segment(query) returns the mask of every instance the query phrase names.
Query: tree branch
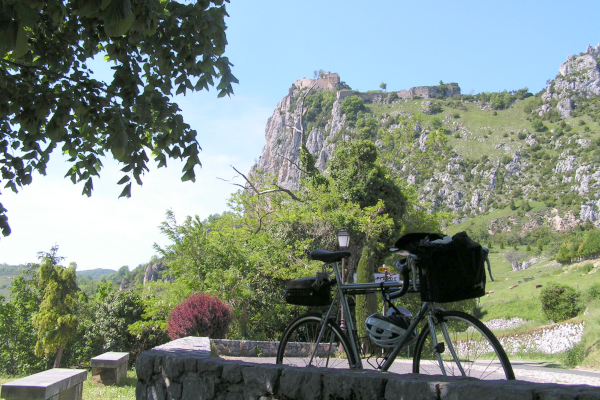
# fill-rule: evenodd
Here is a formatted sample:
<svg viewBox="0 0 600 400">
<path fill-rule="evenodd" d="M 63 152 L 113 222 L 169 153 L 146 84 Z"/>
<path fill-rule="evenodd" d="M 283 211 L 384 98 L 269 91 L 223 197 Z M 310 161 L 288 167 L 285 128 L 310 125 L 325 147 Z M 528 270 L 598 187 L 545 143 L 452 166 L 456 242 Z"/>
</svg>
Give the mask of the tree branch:
<svg viewBox="0 0 600 400">
<path fill-rule="evenodd" d="M 284 192 L 288 194 L 293 200 L 297 201 L 301 201 L 295 194 L 288 189 L 283 188 L 279 185 L 275 185 L 277 189 L 271 189 L 260 191 L 257 188 L 250 180 L 248 177 L 236 169 L 235 167 L 231 166 L 238 174 L 242 176 L 255 194 L 260 195 L 277 192 Z M 236 186 L 242 187 L 244 189 L 249 188 L 240 184 L 234 183 L 230 180 L 226 180 L 221 178 L 216 178 L 224 181 Z"/>
</svg>

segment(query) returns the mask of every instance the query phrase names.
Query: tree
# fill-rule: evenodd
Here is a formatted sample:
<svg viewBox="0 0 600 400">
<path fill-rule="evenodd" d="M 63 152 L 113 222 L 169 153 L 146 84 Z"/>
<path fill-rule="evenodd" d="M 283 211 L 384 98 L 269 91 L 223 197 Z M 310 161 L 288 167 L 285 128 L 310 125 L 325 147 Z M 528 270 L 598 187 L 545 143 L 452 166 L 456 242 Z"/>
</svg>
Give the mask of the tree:
<svg viewBox="0 0 600 400">
<path fill-rule="evenodd" d="M 573 288 L 569 286 L 550 282 L 550 283 L 544 286 L 540 295 L 540 299 L 542 310 L 548 319 L 555 322 L 560 322 L 576 316 L 581 311 L 582 306 L 579 293 Z"/>
<path fill-rule="evenodd" d="M 555 258 L 557 262 L 564 264 L 565 263 L 570 263 L 573 258 L 575 257 L 575 253 L 577 249 L 576 245 L 570 241 L 563 241 L 560 246 L 557 254 Z"/>
<path fill-rule="evenodd" d="M 350 96 L 343 99 L 341 106 L 341 110 L 346 116 L 348 121 L 351 126 L 355 123 L 359 112 L 365 110 L 364 102 L 362 98 L 358 96 Z"/>
<path fill-rule="evenodd" d="M 583 240 L 579 246 L 576 253 L 577 256 L 587 258 L 597 255 L 600 251 L 600 229 L 593 229 L 585 233 Z"/>
<path fill-rule="evenodd" d="M 58 246 L 54 246 L 49 253 L 40 254 L 41 262 L 37 274 L 37 282 L 41 300 L 39 311 L 33 318 L 33 324 L 37 331 L 37 341 L 35 347 L 36 356 L 48 356 L 56 353 L 54 368 L 59 368 L 63 352 L 67 344 L 75 334 L 77 329 L 77 318 L 75 314 L 76 295 L 79 290 L 76 283 L 76 266 L 73 262 L 67 269 L 58 264 L 62 258 L 57 256 Z"/>
<path fill-rule="evenodd" d="M 49 360 L 45 358 L 38 358 L 34 352 L 37 334 L 32 322 L 32 316 L 38 311 L 40 302 L 37 295 L 34 271 L 26 270 L 13 280 L 13 284 L 10 292 L 12 299 L 8 302 L 0 295 L 0 371 L 12 375 L 30 374 L 44 370 L 49 367 Z"/>
<path fill-rule="evenodd" d="M 504 255 L 507 262 L 511 263 L 512 269 L 513 271 L 517 271 L 520 269 L 519 265 L 520 261 L 521 261 L 526 258 L 526 254 L 517 250 L 510 250 L 512 251 L 507 251 Z M 515 247 L 516 249 L 516 245 L 515 243 Z"/>
<path fill-rule="evenodd" d="M 93 178 L 98 176 L 102 166 L 101 158 L 109 154 L 125 166 L 121 169 L 125 174 L 118 184 L 125 185 L 120 196 L 130 197 L 132 178 L 140 185 L 142 175 L 148 171 L 148 155 L 152 154 L 159 167 L 165 166 L 167 158 L 184 160 L 182 181 L 195 180 L 194 168 L 201 165 L 198 156 L 200 147 L 196 139 L 196 131 L 184 122 L 178 106 L 169 99 L 175 89 L 177 94 L 210 88 L 218 80 L 219 97 L 233 93 L 231 84 L 239 82 L 231 73 L 229 60 L 223 56 L 226 44 L 224 19 L 227 15 L 223 0 L 180 2 L 175 0 L 149 1 L 114 0 L 94 1 L 56 0 L 4 0 L 0 9 L 0 98 L 4 99 L 0 106 L 0 170 L 4 186 L 16 191 L 32 182 L 33 172 L 45 173 L 50 154 L 58 147 L 71 158 L 67 176 L 75 183 L 84 181 L 83 194 L 90 196 L 93 189 Z M 85 62 L 102 55 L 113 64 L 112 82 L 98 81 Z M 4 236 L 11 234 L 5 209 L 0 203 L 0 228 Z"/>
<path fill-rule="evenodd" d="M 387 89 L 387 84 L 383 82 L 382 82 L 379 87 L 384 91 Z"/>
<path fill-rule="evenodd" d="M 368 336 L 364 322 L 368 316 L 377 311 L 377 295 L 372 293 L 364 296 L 356 296 L 356 308 L 355 312 L 356 316 L 356 321 L 359 321 L 357 328 L 359 337 L 364 337 Z M 373 246 L 364 246 L 357 269 L 357 282 L 361 283 L 368 282 L 375 282 L 374 275 L 376 267 L 375 263 L 376 259 L 372 253 Z M 368 341 L 364 341 L 363 346 L 368 345 Z"/>
</svg>

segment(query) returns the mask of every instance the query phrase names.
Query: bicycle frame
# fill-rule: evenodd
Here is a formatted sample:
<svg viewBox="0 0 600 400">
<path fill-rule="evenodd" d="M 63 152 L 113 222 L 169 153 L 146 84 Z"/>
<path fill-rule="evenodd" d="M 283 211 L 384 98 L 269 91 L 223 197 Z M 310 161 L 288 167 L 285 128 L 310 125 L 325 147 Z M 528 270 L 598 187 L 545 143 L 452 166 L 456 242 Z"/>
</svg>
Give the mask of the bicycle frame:
<svg viewBox="0 0 600 400">
<path fill-rule="evenodd" d="M 334 317 L 337 318 L 338 310 L 341 306 L 346 321 L 346 329 L 352 353 L 356 362 L 350 365 L 350 369 L 363 369 L 362 361 L 358 347 L 358 339 L 346 295 L 375 293 L 384 289 L 395 288 L 400 290 L 401 282 L 389 281 L 381 283 L 361 283 L 349 284 L 343 283 L 337 261 L 331 264 L 337 281 L 335 295 L 323 321 L 328 321 Z M 421 322 L 426 319 L 428 324 L 434 348 L 438 346 L 435 324 L 435 313 L 438 309 L 433 302 L 424 302 L 420 310 L 413 319 L 405 334 L 400 341 L 394 348 L 380 369 L 385 372 L 390 368 L 401 350 L 410 338 L 412 333 Z M 466 374 L 452 345 L 445 324 L 442 324 L 442 332 L 454 360 L 463 375 Z M 436 352 L 439 365 L 443 375 L 447 375 L 440 353 Z M 324 322 L 318 336 L 317 343 L 321 342 L 326 326 Z M 309 366 L 318 351 L 316 346 L 311 355 Z"/>
</svg>

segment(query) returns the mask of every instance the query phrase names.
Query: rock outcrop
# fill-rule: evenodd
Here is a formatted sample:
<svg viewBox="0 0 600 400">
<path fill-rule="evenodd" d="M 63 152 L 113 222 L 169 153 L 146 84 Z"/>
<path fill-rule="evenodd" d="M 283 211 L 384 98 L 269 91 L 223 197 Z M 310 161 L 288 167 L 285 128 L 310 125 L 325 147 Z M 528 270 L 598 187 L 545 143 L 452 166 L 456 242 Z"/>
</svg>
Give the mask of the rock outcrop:
<svg viewBox="0 0 600 400">
<path fill-rule="evenodd" d="M 168 282 L 172 282 L 174 278 L 170 277 L 165 277 L 163 273 L 168 270 L 168 266 L 162 260 L 153 264 L 148 265 L 146 269 L 145 274 L 143 280 L 143 285 L 146 285 L 147 282 L 159 281 Z"/>
<path fill-rule="evenodd" d="M 396 93 L 396 98 L 405 101 L 421 98 L 449 97 L 460 93 L 460 88 L 456 82 L 437 86 L 423 86 L 397 92 L 374 92 L 362 93 L 353 91 L 342 81 L 337 73 L 327 73 L 316 79 L 305 78 L 295 81 L 284 98 L 277 105 L 272 115 L 267 122 L 265 130 L 266 143 L 257 164 L 251 168 L 250 174 L 255 176 L 259 172 L 275 177 L 277 184 L 287 189 L 298 189 L 300 184 L 299 151 L 302 140 L 315 159 L 317 168 L 324 170 L 327 162 L 334 150 L 335 146 L 332 140 L 346 125 L 346 117 L 341 112 L 341 104 L 346 97 L 355 96 L 362 98 L 365 103 L 381 104 L 396 101 L 391 95 Z M 306 124 L 300 125 L 301 110 L 293 104 L 310 87 L 315 92 L 322 90 L 337 90 L 336 96 L 328 122 L 325 127 L 314 127 L 309 131 L 304 132 L 307 128 Z M 346 136 L 341 140 L 350 140 Z"/>
<path fill-rule="evenodd" d="M 558 76 L 547 86 L 545 93 L 541 97 L 547 107 L 543 107 L 538 111 L 542 114 L 552 108 L 547 106 L 553 102 L 557 102 L 556 109 L 560 114 L 562 118 L 566 118 L 570 117 L 574 107 L 574 102 L 578 96 L 582 96 L 589 97 L 595 95 L 600 95 L 600 70 L 599 66 L 600 58 L 600 43 L 594 48 L 588 44 L 586 52 L 576 56 L 569 55 L 566 62 L 560 65 Z"/>
</svg>

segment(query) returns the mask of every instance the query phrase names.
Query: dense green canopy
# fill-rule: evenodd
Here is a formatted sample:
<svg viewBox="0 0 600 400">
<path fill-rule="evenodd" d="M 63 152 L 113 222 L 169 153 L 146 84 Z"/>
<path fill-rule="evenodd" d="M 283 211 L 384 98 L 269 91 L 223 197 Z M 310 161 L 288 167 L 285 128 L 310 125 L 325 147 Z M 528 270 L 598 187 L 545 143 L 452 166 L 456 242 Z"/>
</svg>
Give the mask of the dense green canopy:
<svg viewBox="0 0 600 400">
<path fill-rule="evenodd" d="M 169 100 L 171 95 L 210 88 L 218 81 L 219 97 L 232 94 L 232 84 L 238 81 L 230 72 L 231 65 L 224 53 L 226 44 L 224 19 L 227 15 L 223 0 L 184 2 L 172 0 L 3 0 L 0 9 L 0 104 L 0 161 L 1 183 L 14 191 L 32 182 L 32 174 L 36 171 L 44 175 L 51 152 L 58 147 L 69 156 L 71 165 L 66 174 L 74 183 L 84 182 L 83 193 L 89 196 L 93 189 L 93 177 L 98 176 L 102 166 L 101 157 L 110 154 L 124 165 L 124 176 L 118 183 L 125 186 L 121 196 L 130 196 L 132 177 L 141 185 L 141 177 L 148 169 L 149 154 L 155 159 L 160 167 L 166 165 L 166 157 L 185 160 L 182 181 L 195 179 L 194 167 L 200 165 L 198 155 L 200 147 L 196 139 L 196 131 L 184 122 L 178 106 Z M 112 81 L 104 82 L 97 79 L 86 63 L 91 59 L 102 56 L 112 64 Z M 0 228 L 5 236 L 10 234 L 5 208 L 0 203 Z"/>
</svg>

